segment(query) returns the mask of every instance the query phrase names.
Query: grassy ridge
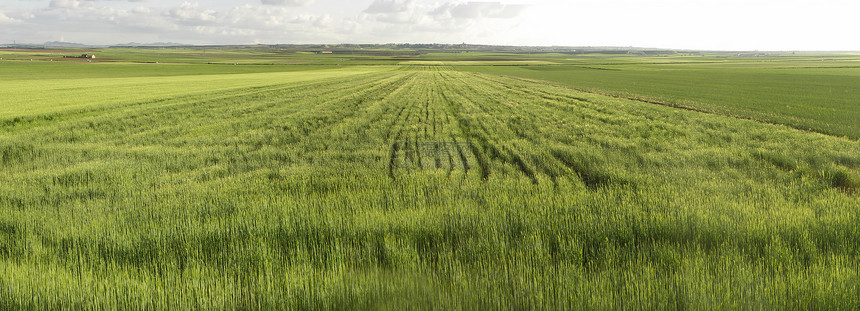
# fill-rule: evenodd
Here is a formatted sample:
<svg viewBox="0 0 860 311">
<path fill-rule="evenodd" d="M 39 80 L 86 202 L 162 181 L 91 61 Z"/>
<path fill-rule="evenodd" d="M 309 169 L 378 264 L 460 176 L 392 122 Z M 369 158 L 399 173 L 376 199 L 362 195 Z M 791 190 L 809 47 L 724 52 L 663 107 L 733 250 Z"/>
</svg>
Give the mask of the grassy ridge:
<svg viewBox="0 0 860 311">
<path fill-rule="evenodd" d="M 327 71 L 302 79 L 288 73 L 222 77 L 174 78 L 182 84 L 134 104 L 101 106 L 98 110 L 63 113 L 63 117 L 28 124 L 4 124 L 0 140 L 0 304 L 9 309 L 72 308 L 367 308 L 582 308 L 705 309 L 748 308 L 851 309 L 860 306 L 858 259 L 860 242 L 860 146 L 852 141 L 792 129 L 601 96 L 560 87 L 439 67 L 419 67 L 361 72 Z M 5 109 L 22 114 L 33 106 L 4 105 Z M 80 99 L 72 107 L 92 105 Z M 209 90 L 194 87 L 205 82 Z"/>
</svg>

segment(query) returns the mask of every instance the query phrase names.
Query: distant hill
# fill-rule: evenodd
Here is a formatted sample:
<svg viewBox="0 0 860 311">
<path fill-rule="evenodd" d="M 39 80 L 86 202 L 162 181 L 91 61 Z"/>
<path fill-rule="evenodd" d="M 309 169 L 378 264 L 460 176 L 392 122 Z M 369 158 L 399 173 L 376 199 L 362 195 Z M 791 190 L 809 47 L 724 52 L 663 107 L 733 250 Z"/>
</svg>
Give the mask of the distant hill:
<svg viewBox="0 0 860 311">
<path fill-rule="evenodd" d="M 127 43 L 112 45 L 114 47 L 153 47 L 174 46 L 185 46 L 185 44 L 169 42 L 144 43 L 130 42 L 131 43 Z"/>
<path fill-rule="evenodd" d="M 78 43 L 68 42 L 53 41 L 49 41 L 51 42 L 46 42 L 42 45 L 45 47 L 58 48 L 82 48 L 95 47 L 97 46 Z"/>
<path fill-rule="evenodd" d="M 0 47 L 8 48 L 12 47 L 23 48 L 92 48 L 115 47 L 157 47 L 180 46 L 187 46 L 186 44 L 167 42 L 143 43 L 132 42 L 113 45 L 97 45 L 77 43 L 73 42 L 50 41 L 41 44 L 29 43 L 19 43 L 15 44 L 9 43 L 0 44 Z"/>
</svg>

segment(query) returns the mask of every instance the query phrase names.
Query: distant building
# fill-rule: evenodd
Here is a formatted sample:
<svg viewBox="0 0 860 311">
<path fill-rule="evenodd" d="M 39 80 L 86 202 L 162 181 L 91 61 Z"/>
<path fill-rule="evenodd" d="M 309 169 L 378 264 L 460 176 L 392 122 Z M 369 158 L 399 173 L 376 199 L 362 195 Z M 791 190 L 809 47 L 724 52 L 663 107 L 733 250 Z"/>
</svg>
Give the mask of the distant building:
<svg viewBox="0 0 860 311">
<path fill-rule="evenodd" d="M 333 51 L 325 50 L 327 51 L 320 51 L 319 54 L 333 54 Z"/>
<path fill-rule="evenodd" d="M 96 58 L 94 54 L 82 54 L 79 56 L 63 56 L 63 58 L 79 58 L 90 59 L 94 59 Z"/>
</svg>

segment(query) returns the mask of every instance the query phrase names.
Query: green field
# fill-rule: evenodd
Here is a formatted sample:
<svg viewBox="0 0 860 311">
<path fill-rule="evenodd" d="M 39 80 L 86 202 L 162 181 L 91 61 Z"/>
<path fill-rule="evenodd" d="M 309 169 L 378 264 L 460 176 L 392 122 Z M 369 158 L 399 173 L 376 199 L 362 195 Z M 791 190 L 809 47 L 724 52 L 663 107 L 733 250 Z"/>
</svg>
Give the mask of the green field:
<svg viewBox="0 0 860 311">
<path fill-rule="evenodd" d="M 394 57 L 293 54 L 245 51 L 245 65 L 230 65 L 233 56 L 200 61 L 199 51 L 108 49 L 96 53 L 115 57 L 92 63 L 33 60 L 22 50 L 0 62 L 0 262 L 0 309 L 694 309 L 810 309 L 851 310 L 860 308 L 860 150 L 856 103 L 842 97 L 842 91 L 852 94 L 860 68 L 804 69 L 812 55 L 781 63 L 801 69 L 781 69 L 741 60 L 694 64 L 690 61 L 668 70 L 637 56 L 434 53 L 394 61 Z M 711 75 L 713 90 L 693 82 L 683 89 L 674 84 Z M 145 58 L 169 54 L 174 58 L 149 64 Z M 587 69 L 585 64 L 614 67 L 622 70 Z M 764 95 L 787 99 L 785 108 Z M 800 84 L 809 91 L 785 93 Z M 817 113 L 824 107 L 839 111 L 833 114 Z M 807 104 L 807 94 L 822 104 Z M 718 94 L 752 92 L 740 97 Z"/>
<path fill-rule="evenodd" d="M 560 66 L 521 66 L 463 67 L 462 70 L 474 71 L 551 81 L 583 91 L 638 100 L 730 116 L 786 125 L 796 128 L 856 139 L 860 138 L 860 101 L 860 55 L 807 57 L 735 58 L 671 57 L 652 58 L 636 57 L 614 57 L 567 59 L 567 64 Z"/>
</svg>

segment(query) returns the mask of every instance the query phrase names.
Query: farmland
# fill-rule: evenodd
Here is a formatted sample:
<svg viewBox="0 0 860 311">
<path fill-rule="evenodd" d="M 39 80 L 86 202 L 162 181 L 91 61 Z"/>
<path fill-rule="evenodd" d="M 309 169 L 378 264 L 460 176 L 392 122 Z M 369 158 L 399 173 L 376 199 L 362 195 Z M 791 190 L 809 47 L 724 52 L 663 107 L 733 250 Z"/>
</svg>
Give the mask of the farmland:
<svg viewBox="0 0 860 311">
<path fill-rule="evenodd" d="M 0 264 L 0 309 L 401 309 L 405 307 L 436 309 L 855 309 L 860 307 L 860 149 L 857 139 L 856 104 L 839 96 L 819 98 L 840 114 L 807 113 L 816 107 L 781 109 L 764 98 L 757 106 L 699 88 L 683 94 L 671 81 L 688 79 L 694 70 L 747 74 L 739 63 L 684 65 L 689 68 L 662 75 L 637 57 L 566 60 L 558 56 L 520 55 L 520 62 L 493 56 L 433 55 L 403 57 L 405 62 L 290 53 L 282 63 L 264 52 L 245 56 L 245 66 L 223 54 L 203 61 L 199 52 L 160 51 L 160 63 L 146 63 L 154 54 L 128 49 L 99 51 L 115 60 L 98 63 L 0 61 Z M 851 94 L 858 69 L 842 68 L 830 87 Z M 608 59 L 629 73 L 582 68 L 572 62 L 606 63 Z M 718 90 L 733 89 L 736 79 L 714 75 Z M 806 102 L 802 95 L 783 94 L 796 106 Z M 798 73 L 787 80 L 820 81 L 816 77 Z M 808 88 L 825 93 L 827 79 Z M 631 86 L 632 82 L 660 84 L 662 88 Z M 762 83 L 779 83 L 762 75 Z"/>
<path fill-rule="evenodd" d="M 787 125 L 795 128 L 857 139 L 860 135 L 860 112 L 856 100 L 860 95 L 860 69 L 860 58 L 855 55 L 808 55 L 748 59 L 744 58 L 691 57 L 687 56 L 669 57 L 628 57 L 622 56 L 573 59 L 565 59 L 563 66 L 475 66 L 463 67 L 464 70 L 506 75 L 530 79 L 547 80 L 585 91 L 735 117 Z"/>
</svg>

